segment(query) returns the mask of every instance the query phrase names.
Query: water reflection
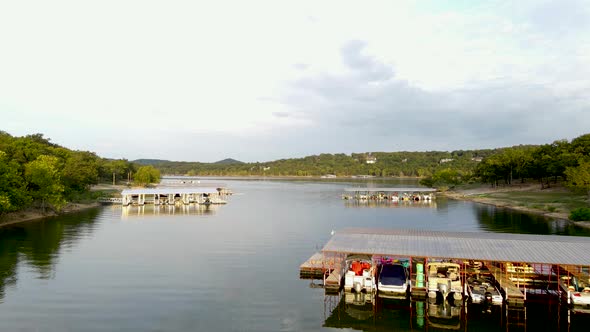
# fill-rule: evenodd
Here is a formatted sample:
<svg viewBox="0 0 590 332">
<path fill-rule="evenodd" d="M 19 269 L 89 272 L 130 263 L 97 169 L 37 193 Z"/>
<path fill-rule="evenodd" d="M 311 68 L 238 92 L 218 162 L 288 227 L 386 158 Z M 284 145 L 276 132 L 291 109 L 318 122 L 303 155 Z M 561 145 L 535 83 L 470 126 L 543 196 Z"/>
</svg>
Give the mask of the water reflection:
<svg viewBox="0 0 590 332">
<path fill-rule="evenodd" d="M 15 286 L 18 278 L 17 268 L 21 262 L 29 266 L 39 279 L 52 279 L 55 275 L 55 267 L 57 263 L 60 250 L 65 247 L 69 248 L 73 245 L 82 237 L 90 235 L 94 229 L 93 221 L 97 215 L 100 209 L 92 209 L 79 213 L 27 223 L 22 223 L 0 228 L 0 276 L 0 302 L 4 297 L 6 287 Z"/>
<path fill-rule="evenodd" d="M 207 205 L 201 204 L 176 204 L 174 205 L 154 205 L 132 206 L 120 206 L 122 218 L 158 216 L 173 215 L 213 215 L 220 207 L 220 205 L 211 204 Z"/>
<path fill-rule="evenodd" d="M 355 301 L 352 297 L 366 295 L 342 292 L 338 294 L 326 294 L 324 298 L 324 327 L 365 331 L 424 331 L 441 330 L 502 331 L 524 331 L 528 330 L 541 331 L 547 330 L 556 331 L 585 331 L 590 321 L 590 315 L 576 315 L 565 306 L 558 303 L 549 304 L 543 303 L 531 303 L 524 307 L 518 307 L 498 306 L 490 310 L 479 304 L 473 304 L 466 302 L 461 306 L 456 307 L 432 304 L 427 301 L 394 300 L 375 297 L 375 305 L 365 301 Z"/>
<path fill-rule="evenodd" d="M 565 220 L 551 219 L 541 216 L 534 215 L 516 212 L 511 210 L 482 204 L 474 204 L 473 208 L 481 227 L 487 231 L 507 233 L 534 234 L 548 234 L 563 235 L 590 236 L 590 230 L 577 227 Z"/>
</svg>

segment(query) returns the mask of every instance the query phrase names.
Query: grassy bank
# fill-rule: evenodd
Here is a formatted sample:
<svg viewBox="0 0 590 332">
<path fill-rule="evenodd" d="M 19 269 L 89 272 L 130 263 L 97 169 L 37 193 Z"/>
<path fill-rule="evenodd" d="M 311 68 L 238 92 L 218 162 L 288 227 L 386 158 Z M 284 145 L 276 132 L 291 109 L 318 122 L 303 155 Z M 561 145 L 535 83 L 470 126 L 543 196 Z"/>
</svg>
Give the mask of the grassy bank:
<svg viewBox="0 0 590 332">
<path fill-rule="evenodd" d="M 569 221 L 569 214 L 574 209 L 582 207 L 589 207 L 587 195 L 579 194 L 573 192 L 559 184 L 555 185 L 550 188 L 541 189 L 539 184 L 519 184 L 510 186 L 502 186 L 493 188 L 488 185 L 476 185 L 460 186 L 443 194 L 454 199 L 468 200 L 485 204 L 508 208 L 520 211 Z M 576 225 L 590 228 L 590 222 L 575 222 Z"/>
</svg>

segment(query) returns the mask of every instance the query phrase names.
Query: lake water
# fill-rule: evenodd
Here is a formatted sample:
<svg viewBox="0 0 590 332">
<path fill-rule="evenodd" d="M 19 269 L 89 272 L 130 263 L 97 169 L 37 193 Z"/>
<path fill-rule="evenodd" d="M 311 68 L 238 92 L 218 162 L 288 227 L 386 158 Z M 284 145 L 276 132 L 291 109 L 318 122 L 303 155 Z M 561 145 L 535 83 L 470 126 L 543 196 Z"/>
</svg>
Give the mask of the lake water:
<svg viewBox="0 0 590 332">
<path fill-rule="evenodd" d="M 467 202 L 449 200 L 439 197 L 431 206 L 413 207 L 362 207 L 347 203 L 340 198 L 345 187 L 367 185 L 362 183 L 272 180 L 222 180 L 234 193 L 226 206 L 196 207 L 130 207 L 110 206 L 37 222 L 25 223 L 0 229 L 0 331 L 315 331 L 345 328 L 367 330 L 433 330 L 416 315 L 421 304 L 412 303 L 412 308 L 397 303 L 379 302 L 368 319 L 356 320 L 344 309 L 341 297 L 325 296 L 323 289 L 310 287 L 310 280 L 299 280 L 299 265 L 327 242 L 331 231 L 349 227 L 369 227 L 481 232 L 504 232 L 590 236 L 590 232 L 559 222 Z M 527 314 L 527 327 L 566 329 L 566 312 L 552 307 L 531 305 Z M 467 330 L 498 330 L 513 329 L 501 313 L 489 315 L 470 312 L 462 325 Z M 569 330 L 587 330 L 587 317 L 573 316 Z M 413 182 L 392 182 L 372 181 L 371 186 L 413 186 Z"/>
</svg>

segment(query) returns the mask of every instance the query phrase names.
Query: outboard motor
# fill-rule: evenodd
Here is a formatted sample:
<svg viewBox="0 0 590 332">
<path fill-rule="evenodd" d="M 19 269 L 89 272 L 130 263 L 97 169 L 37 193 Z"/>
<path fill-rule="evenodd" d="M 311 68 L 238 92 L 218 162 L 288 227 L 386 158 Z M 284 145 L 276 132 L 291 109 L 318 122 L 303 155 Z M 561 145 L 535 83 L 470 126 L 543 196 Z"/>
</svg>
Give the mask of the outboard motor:
<svg viewBox="0 0 590 332">
<path fill-rule="evenodd" d="M 487 312 L 491 312 L 492 304 L 492 294 L 489 292 L 485 292 L 484 296 L 483 309 L 482 311 Z"/>
<path fill-rule="evenodd" d="M 438 283 L 437 286 L 438 289 L 443 296 L 445 299 L 448 292 L 449 289 L 448 284 L 444 283 Z"/>
<path fill-rule="evenodd" d="M 360 282 L 355 282 L 354 285 L 354 290 L 358 293 L 360 293 L 362 291 L 362 287 Z"/>
</svg>

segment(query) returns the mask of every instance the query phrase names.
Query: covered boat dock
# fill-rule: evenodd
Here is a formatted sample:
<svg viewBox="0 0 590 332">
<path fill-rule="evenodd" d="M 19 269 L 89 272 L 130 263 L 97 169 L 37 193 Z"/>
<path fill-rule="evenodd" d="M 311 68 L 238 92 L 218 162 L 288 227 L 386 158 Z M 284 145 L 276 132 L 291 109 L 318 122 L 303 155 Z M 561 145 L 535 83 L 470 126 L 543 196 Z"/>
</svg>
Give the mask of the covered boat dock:
<svg viewBox="0 0 590 332">
<path fill-rule="evenodd" d="M 342 198 L 346 200 L 369 201 L 429 201 L 433 200 L 436 189 L 432 188 L 408 187 L 391 187 L 389 188 L 385 187 L 381 188 L 377 187 L 366 187 L 362 188 L 358 187 L 350 187 L 344 189 L 345 193 Z"/>
<path fill-rule="evenodd" d="M 336 232 L 320 252 L 324 258 L 324 264 L 319 264 L 316 255 L 316 266 L 322 266 L 325 275 L 340 274 L 341 268 L 332 264 L 348 254 L 366 254 L 375 257 L 392 257 L 408 259 L 413 262 L 410 266 L 413 281 L 412 296 L 419 296 L 426 293 L 426 285 L 416 283 L 416 270 L 416 261 L 424 266 L 430 261 L 453 261 L 462 263 L 462 278 L 465 286 L 468 272 L 491 274 L 500 286 L 506 303 L 511 304 L 522 304 L 526 300 L 527 286 L 532 286 L 523 280 L 520 270 L 507 268 L 521 264 L 529 265 L 543 281 L 543 290 L 553 289 L 553 295 L 559 294 L 559 284 L 562 280 L 559 272 L 577 267 L 577 272 L 590 267 L 590 238 L 571 236 L 518 234 L 473 232 L 443 232 L 420 230 L 406 230 L 351 228 Z M 490 268 L 483 271 L 470 267 L 470 262 L 481 262 Z M 590 280 L 580 280 L 589 286 Z"/>
<path fill-rule="evenodd" d="M 151 188 L 126 189 L 121 192 L 122 205 L 126 206 L 131 204 L 136 205 L 153 204 L 155 205 L 180 203 L 185 204 L 195 203 L 206 204 L 222 204 L 226 202 L 223 198 L 222 188 L 198 186 L 199 187 L 173 187 Z"/>
</svg>

